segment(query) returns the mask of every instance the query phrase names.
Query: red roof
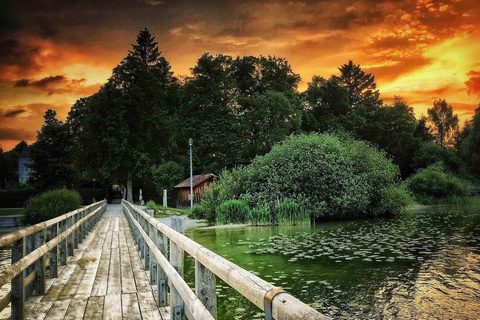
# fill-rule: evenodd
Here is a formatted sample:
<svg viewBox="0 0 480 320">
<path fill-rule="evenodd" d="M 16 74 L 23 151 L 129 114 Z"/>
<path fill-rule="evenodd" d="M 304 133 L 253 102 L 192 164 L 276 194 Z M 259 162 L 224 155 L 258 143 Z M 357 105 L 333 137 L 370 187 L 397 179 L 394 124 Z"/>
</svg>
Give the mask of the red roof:
<svg viewBox="0 0 480 320">
<path fill-rule="evenodd" d="M 197 186 L 197 185 L 202 183 L 207 180 L 211 178 L 217 178 L 219 177 L 213 174 L 205 174 L 203 175 L 194 175 L 193 178 L 193 187 Z M 182 182 L 174 186 L 174 188 L 183 188 L 190 187 L 190 177 L 189 177 Z"/>
</svg>

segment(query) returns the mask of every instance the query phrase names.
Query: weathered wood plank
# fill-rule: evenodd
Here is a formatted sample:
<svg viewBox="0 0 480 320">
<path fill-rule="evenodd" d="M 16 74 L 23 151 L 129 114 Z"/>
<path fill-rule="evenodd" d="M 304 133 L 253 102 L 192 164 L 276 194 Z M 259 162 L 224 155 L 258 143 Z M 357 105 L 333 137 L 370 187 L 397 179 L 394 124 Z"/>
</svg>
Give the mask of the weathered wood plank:
<svg viewBox="0 0 480 320">
<path fill-rule="evenodd" d="M 86 306 L 88 301 L 88 297 L 77 297 L 73 299 L 72 298 L 71 302 L 64 319 L 67 320 L 74 320 L 83 319 L 85 312 Z"/>
<path fill-rule="evenodd" d="M 65 300 L 58 300 L 54 302 L 47 315 L 46 319 L 51 320 L 63 320 L 66 314 L 68 309 L 71 302 L 71 299 L 67 299 Z"/>
<path fill-rule="evenodd" d="M 129 254 L 128 248 L 120 249 L 121 255 L 120 253 L 121 271 L 121 283 L 122 293 L 133 293 L 137 291 L 136 284 L 135 286 L 135 281 Z"/>
<path fill-rule="evenodd" d="M 110 265 L 111 255 L 111 250 L 105 248 L 102 250 L 102 254 L 95 278 L 90 295 L 93 296 L 102 296 L 106 295 L 107 291 L 108 283 L 108 277 Z"/>
<path fill-rule="evenodd" d="M 133 239 L 129 231 L 126 235 L 127 241 L 127 245 L 129 249 L 129 254 L 136 285 L 137 289 L 137 292 L 141 292 L 150 291 L 151 289 L 148 277 L 147 279 L 147 274 L 144 270 L 140 257 L 139 253 L 136 249 Z"/>
<path fill-rule="evenodd" d="M 122 319 L 122 309 L 121 307 L 122 303 L 122 299 L 120 294 L 116 295 L 109 295 L 105 296 L 105 301 L 104 308 L 103 319 L 108 320 L 113 320 Z"/>
<path fill-rule="evenodd" d="M 141 313 L 142 319 L 145 320 L 145 319 L 150 320 L 155 320 L 162 319 L 158 309 L 152 292 L 148 292 L 137 292 Z"/>
<path fill-rule="evenodd" d="M 89 297 L 88 300 L 86 307 L 84 316 L 84 320 L 92 320 L 101 319 L 103 316 L 104 302 L 105 296 L 100 296 L 102 297 Z"/>
<path fill-rule="evenodd" d="M 52 306 L 54 302 L 55 301 L 47 301 L 45 302 L 41 302 L 37 303 L 30 313 L 26 318 L 28 320 L 44 320 L 48 312 Z"/>
<path fill-rule="evenodd" d="M 141 320 L 140 308 L 139 307 L 137 295 L 135 293 L 131 293 L 129 294 L 123 294 L 121 295 L 122 303 L 122 311 L 123 319 L 135 320 L 137 319 Z"/>
<path fill-rule="evenodd" d="M 107 295 L 115 295 L 121 293 L 121 284 L 120 263 L 119 248 L 111 248 L 111 256 L 108 280 Z"/>
</svg>

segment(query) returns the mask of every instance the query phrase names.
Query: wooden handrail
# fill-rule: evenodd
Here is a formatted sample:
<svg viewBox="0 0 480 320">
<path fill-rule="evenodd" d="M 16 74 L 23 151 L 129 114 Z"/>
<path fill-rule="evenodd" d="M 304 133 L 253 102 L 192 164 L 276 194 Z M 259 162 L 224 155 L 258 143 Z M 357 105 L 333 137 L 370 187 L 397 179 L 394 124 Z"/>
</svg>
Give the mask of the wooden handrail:
<svg viewBox="0 0 480 320">
<path fill-rule="evenodd" d="M 132 222 L 139 232 L 152 253 L 162 269 L 167 275 L 170 282 L 179 293 L 188 309 L 191 313 L 194 319 L 214 319 L 213 317 L 177 271 L 169 262 L 146 233 L 140 225 L 134 218 L 128 208 L 126 208 L 128 212 L 128 219 L 132 221 Z"/>
<path fill-rule="evenodd" d="M 66 219 L 80 212 L 88 210 L 106 203 L 106 200 L 102 200 L 102 201 L 94 203 L 85 207 L 80 208 L 49 220 L 30 226 L 21 229 L 17 231 L 13 232 L 0 236 L 0 247 L 2 247 L 10 244 L 17 240 L 35 233 Z"/>
<path fill-rule="evenodd" d="M 269 313 L 273 319 L 330 319 L 286 292 L 224 258 L 202 246 L 189 238 L 167 226 L 130 203 L 124 200 L 122 204 L 129 207 L 133 210 L 146 222 L 172 241 L 179 247 L 184 250 L 204 266 L 262 310 Z M 267 305 L 272 310 L 265 310 Z"/>
<path fill-rule="evenodd" d="M 0 274 L 0 287 L 2 286 L 19 274 L 25 269 L 42 256 L 52 249 L 69 235 L 75 230 L 82 224 L 89 219 L 99 213 L 102 208 L 100 207 L 83 218 L 70 227 L 60 234 L 53 239 L 31 252 L 15 263 L 9 266 L 3 271 Z"/>
<path fill-rule="evenodd" d="M 44 222 L 39 223 L 0 237 L 0 246 L 12 244 L 12 264 L 0 273 L 0 287 L 10 281 L 12 290 L 0 299 L 0 312 L 11 302 L 12 304 L 12 313 L 11 318 L 15 320 L 24 318 L 23 309 L 25 299 L 34 289 L 37 295 L 43 295 L 45 290 L 45 254 L 50 253 L 50 277 L 57 277 L 57 255 L 60 251 L 60 264 L 66 264 L 67 256 L 73 256 L 73 250 L 85 237 L 87 233 L 99 219 L 101 213 L 106 210 L 106 199 L 88 206 L 70 212 Z M 33 285 L 33 290 L 26 290 Z"/>
</svg>

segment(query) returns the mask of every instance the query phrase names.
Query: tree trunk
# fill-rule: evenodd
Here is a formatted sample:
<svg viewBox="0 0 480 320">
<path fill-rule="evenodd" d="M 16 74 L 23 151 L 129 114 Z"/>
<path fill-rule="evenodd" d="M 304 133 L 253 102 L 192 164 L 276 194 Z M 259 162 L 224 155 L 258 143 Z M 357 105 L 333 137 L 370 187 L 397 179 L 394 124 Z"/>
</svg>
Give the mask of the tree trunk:
<svg viewBox="0 0 480 320">
<path fill-rule="evenodd" d="M 133 203 L 133 197 L 132 180 L 132 173 L 133 172 L 129 171 L 127 173 L 127 201 L 130 201 L 128 202 Z"/>
</svg>

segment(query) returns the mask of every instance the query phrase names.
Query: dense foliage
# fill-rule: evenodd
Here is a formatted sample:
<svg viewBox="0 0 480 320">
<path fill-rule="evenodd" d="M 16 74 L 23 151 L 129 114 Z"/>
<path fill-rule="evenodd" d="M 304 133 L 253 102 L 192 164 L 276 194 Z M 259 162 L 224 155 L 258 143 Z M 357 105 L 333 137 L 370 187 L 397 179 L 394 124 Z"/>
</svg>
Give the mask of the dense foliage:
<svg viewBox="0 0 480 320">
<path fill-rule="evenodd" d="M 446 169 L 443 163 L 439 162 L 420 170 L 414 175 L 406 180 L 405 183 L 415 196 L 417 201 L 424 203 L 435 203 L 442 199 L 457 196 L 469 196 L 471 192 L 471 186 L 470 182 L 459 178 L 454 175 Z"/>
<path fill-rule="evenodd" d="M 375 216 L 399 213 L 407 197 L 399 187 L 399 169 L 386 157 L 385 153 L 362 141 L 356 140 L 345 134 L 303 134 L 298 136 L 291 136 L 280 144 L 274 146 L 271 151 L 264 156 L 256 157 L 250 166 L 222 173 L 220 181 L 207 190 L 202 206 L 208 219 L 213 222 L 222 223 L 233 219 L 218 218 L 221 207 L 235 198 L 247 202 L 255 211 L 250 214 L 254 223 L 262 223 L 264 212 L 262 208 L 269 208 L 271 224 L 281 224 L 287 221 L 303 221 L 310 218 L 323 219 Z"/>
<path fill-rule="evenodd" d="M 64 189 L 58 189 L 45 192 L 39 195 L 35 196 L 29 200 L 25 210 L 24 221 L 27 224 L 34 224 L 48 220 L 79 208 L 81 203 L 81 196 L 75 191 Z"/>
</svg>

